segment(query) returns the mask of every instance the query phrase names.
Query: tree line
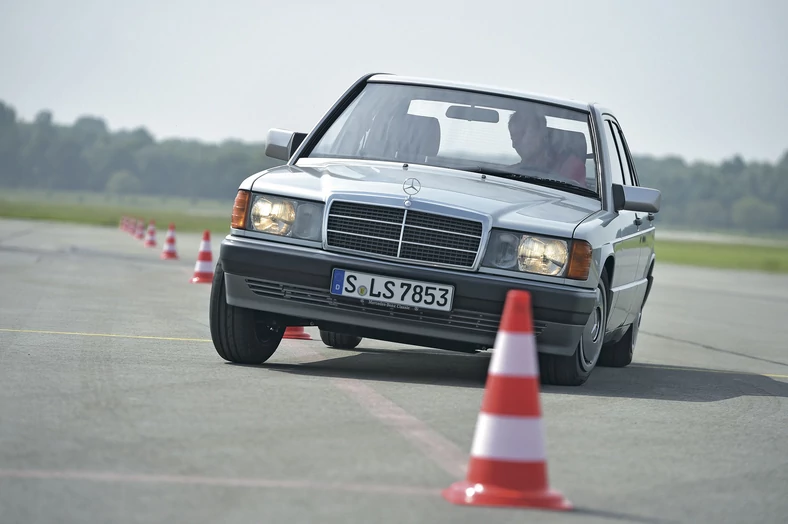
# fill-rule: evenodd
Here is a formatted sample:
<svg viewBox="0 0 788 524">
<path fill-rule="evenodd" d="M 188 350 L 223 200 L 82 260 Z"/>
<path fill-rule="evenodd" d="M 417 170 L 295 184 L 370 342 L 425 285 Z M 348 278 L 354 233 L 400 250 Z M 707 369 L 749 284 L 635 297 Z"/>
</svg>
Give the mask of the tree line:
<svg viewBox="0 0 788 524">
<path fill-rule="evenodd" d="M 94 191 L 121 194 L 157 195 L 232 199 L 240 181 L 253 173 L 282 163 L 264 155 L 264 144 L 230 141 L 214 144 L 191 140 L 170 139 L 157 141 L 145 128 L 111 131 L 103 119 L 85 115 L 69 126 L 54 123 L 51 110 L 42 110 L 29 123 L 18 118 L 13 107 L 0 101 L 0 187 L 33 189 Z M 745 162 L 738 154 L 717 164 L 700 162 L 690 163 L 679 157 L 636 156 L 634 160 L 641 184 L 661 190 L 663 202 L 658 223 L 691 228 L 732 229 L 762 232 L 788 230 L 788 149 L 777 163 Z"/>
</svg>

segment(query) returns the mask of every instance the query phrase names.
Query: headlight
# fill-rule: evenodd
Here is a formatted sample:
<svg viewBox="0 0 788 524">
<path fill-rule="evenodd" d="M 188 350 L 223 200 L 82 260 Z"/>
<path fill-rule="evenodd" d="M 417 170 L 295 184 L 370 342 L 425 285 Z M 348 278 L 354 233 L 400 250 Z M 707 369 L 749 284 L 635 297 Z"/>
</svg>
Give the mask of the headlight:
<svg viewBox="0 0 788 524">
<path fill-rule="evenodd" d="M 562 276 L 567 265 L 569 255 L 567 242 L 563 240 L 505 231 L 493 231 L 483 264 L 488 267 L 514 270 L 551 276 Z"/>
<path fill-rule="evenodd" d="M 282 236 L 306 240 L 321 241 L 323 210 L 323 204 L 269 195 L 256 195 L 251 206 L 249 228 L 256 231 Z"/>
</svg>

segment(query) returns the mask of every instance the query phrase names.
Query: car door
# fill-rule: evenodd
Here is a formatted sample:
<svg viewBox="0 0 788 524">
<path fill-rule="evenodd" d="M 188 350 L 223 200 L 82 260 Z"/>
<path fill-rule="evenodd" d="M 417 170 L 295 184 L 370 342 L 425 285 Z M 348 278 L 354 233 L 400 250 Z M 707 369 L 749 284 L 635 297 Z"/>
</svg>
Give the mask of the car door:
<svg viewBox="0 0 788 524">
<path fill-rule="evenodd" d="M 631 306 L 627 322 L 634 320 L 641 305 L 647 286 L 646 278 L 654 248 L 655 230 L 653 223 L 654 215 L 650 213 L 634 212 L 635 220 L 638 230 L 638 266 L 635 272 L 634 286 L 636 290 L 633 294 Z M 618 147 L 624 173 L 624 181 L 625 185 L 637 186 L 638 182 L 635 167 L 624 136 L 620 126 L 614 119 L 610 121 Z"/>
<path fill-rule="evenodd" d="M 613 243 L 614 255 L 614 271 L 610 282 L 611 300 L 609 307 L 608 329 L 613 330 L 626 323 L 629 318 L 636 291 L 637 272 L 639 268 L 640 248 L 640 234 L 637 214 L 631 211 L 621 210 L 607 227 L 616 233 Z M 607 173 L 610 183 L 625 184 L 623 163 L 620 155 L 612 116 L 606 115 L 602 123 L 603 137 L 608 156 Z"/>
</svg>

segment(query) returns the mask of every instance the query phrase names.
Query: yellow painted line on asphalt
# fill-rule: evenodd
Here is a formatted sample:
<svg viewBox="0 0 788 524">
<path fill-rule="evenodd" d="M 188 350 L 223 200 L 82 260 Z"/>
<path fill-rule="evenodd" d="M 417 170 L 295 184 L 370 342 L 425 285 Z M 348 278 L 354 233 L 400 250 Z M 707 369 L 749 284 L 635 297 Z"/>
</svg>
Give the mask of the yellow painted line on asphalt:
<svg viewBox="0 0 788 524">
<path fill-rule="evenodd" d="M 191 338 L 168 337 L 113 334 L 95 333 L 73 332 L 34 330 L 16 329 L 0 328 L 0 332 L 25 333 L 63 335 L 94 337 L 121 338 L 172 341 L 203 342 L 211 342 L 211 339 Z"/>
</svg>

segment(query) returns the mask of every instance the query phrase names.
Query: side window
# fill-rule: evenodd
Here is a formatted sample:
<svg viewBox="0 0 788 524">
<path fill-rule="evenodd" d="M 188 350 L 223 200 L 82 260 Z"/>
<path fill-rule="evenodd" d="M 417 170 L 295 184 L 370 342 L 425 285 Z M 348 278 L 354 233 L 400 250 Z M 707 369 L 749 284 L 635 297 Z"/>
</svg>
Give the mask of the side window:
<svg viewBox="0 0 788 524">
<path fill-rule="evenodd" d="M 617 145 L 612 132 L 609 121 L 605 120 L 603 128 L 605 137 L 606 147 L 610 155 L 611 165 L 609 166 L 611 178 L 611 183 L 624 185 L 624 181 L 620 157 L 619 157 Z"/>
<path fill-rule="evenodd" d="M 625 175 L 624 179 L 626 184 L 632 186 L 638 186 L 632 161 L 623 138 L 623 133 L 618 125 L 612 122 L 610 123 L 615 131 L 615 138 L 618 144 L 621 159 Z"/>
</svg>

